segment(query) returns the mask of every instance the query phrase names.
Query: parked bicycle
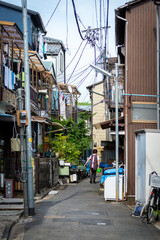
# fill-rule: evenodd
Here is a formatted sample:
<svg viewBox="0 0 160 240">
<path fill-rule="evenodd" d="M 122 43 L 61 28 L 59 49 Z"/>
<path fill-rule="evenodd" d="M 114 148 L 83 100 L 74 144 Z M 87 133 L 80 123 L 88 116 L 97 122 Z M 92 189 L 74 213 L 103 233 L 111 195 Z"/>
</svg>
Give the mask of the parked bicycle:
<svg viewBox="0 0 160 240">
<path fill-rule="evenodd" d="M 154 218 L 156 221 L 160 213 L 160 177 L 155 171 L 150 174 L 150 182 L 151 190 L 148 202 L 146 209 L 147 220 L 148 224 L 154 216 Z"/>
</svg>

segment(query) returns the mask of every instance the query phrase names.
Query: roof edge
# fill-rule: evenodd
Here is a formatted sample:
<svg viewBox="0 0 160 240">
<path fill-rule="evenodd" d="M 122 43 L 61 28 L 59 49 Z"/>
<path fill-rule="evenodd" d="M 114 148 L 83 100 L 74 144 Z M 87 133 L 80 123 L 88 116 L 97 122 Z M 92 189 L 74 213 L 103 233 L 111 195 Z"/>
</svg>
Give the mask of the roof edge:
<svg viewBox="0 0 160 240">
<path fill-rule="evenodd" d="M 29 9 L 27 9 L 27 12 L 31 15 L 37 16 L 37 19 L 38 17 L 42 27 L 41 28 L 42 32 L 46 34 L 47 32 L 45 28 L 41 17 L 39 13 L 39 12 L 34 11 Z M 0 5 L 1 5 L 11 8 L 17 9 L 18 11 L 22 11 L 22 7 L 9 3 L 2 1 L 0 1 Z"/>
</svg>

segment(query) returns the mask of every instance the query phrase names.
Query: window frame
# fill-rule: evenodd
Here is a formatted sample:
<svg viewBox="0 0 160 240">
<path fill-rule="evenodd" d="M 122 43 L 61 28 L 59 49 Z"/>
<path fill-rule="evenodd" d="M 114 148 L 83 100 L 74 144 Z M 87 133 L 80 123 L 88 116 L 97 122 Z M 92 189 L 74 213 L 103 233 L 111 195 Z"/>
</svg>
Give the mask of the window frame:
<svg viewBox="0 0 160 240">
<path fill-rule="evenodd" d="M 147 105 L 152 105 L 150 104 L 154 105 L 158 105 L 157 104 L 156 102 L 146 102 L 136 101 L 132 101 L 131 108 L 131 122 L 134 123 L 153 123 L 153 124 L 157 123 L 157 119 L 155 120 L 133 120 L 133 104 L 138 104 L 136 105 L 140 104 L 138 105 L 142 104 Z"/>
</svg>

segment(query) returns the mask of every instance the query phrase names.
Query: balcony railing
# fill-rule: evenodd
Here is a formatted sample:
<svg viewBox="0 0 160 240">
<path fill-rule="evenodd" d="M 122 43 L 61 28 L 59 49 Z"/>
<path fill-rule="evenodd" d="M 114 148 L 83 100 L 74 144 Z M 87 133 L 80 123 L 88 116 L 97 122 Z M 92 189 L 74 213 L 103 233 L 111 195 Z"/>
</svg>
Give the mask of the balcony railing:
<svg viewBox="0 0 160 240">
<path fill-rule="evenodd" d="M 38 94 L 36 90 L 31 86 L 30 87 L 30 98 L 33 103 L 37 106 L 38 106 Z"/>
</svg>

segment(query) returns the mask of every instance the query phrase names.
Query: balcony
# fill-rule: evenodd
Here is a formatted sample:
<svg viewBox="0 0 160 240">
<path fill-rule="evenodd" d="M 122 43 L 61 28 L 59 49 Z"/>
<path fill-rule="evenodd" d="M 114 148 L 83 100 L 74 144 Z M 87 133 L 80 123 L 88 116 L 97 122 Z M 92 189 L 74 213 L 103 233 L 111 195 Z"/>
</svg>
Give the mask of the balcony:
<svg viewBox="0 0 160 240">
<path fill-rule="evenodd" d="M 36 90 L 31 86 L 30 87 L 30 98 L 33 104 L 35 104 L 36 107 L 38 107 L 38 94 Z"/>
</svg>

